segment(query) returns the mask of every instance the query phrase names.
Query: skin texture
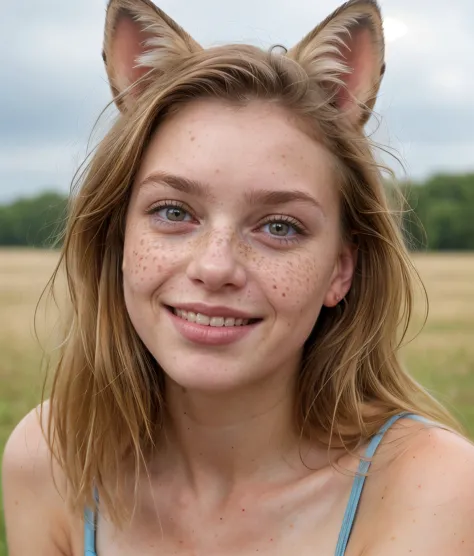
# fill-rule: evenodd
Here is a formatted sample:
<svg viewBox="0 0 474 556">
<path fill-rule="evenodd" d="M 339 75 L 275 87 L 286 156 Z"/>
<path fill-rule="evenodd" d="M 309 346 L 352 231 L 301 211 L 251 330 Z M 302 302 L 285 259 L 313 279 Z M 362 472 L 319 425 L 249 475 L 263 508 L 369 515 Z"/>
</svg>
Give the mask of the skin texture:
<svg viewBox="0 0 474 556">
<path fill-rule="evenodd" d="M 171 379 L 186 388 L 202 391 L 218 391 L 222 394 L 252 385 L 276 375 L 288 377 L 297 371 L 302 346 L 312 329 L 323 304 L 331 306 L 349 290 L 354 261 L 347 246 L 340 246 L 338 192 L 331 166 L 332 156 L 298 129 L 282 108 L 258 103 L 240 109 L 213 102 L 199 102 L 186 107 L 162 126 L 149 147 L 136 180 L 128 213 L 123 269 L 125 298 L 131 319 L 140 336 Z M 177 306 L 184 302 L 200 302 L 237 308 L 264 320 L 255 332 L 240 342 L 221 349 L 199 349 L 183 341 L 169 325 L 169 319 L 161 304 Z M 139 185 L 157 171 L 197 180 L 207 186 L 209 197 L 179 193 L 162 184 Z M 266 206 L 248 202 L 248 198 L 265 190 L 281 191 L 294 189 L 302 191 L 320 203 L 321 209 L 303 202 Z M 173 225 L 158 215 L 147 215 L 145 211 L 159 201 L 184 202 L 192 212 L 187 221 Z M 290 232 L 286 239 L 272 235 L 263 224 L 265 218 L 279 216 L 297 218 L 308 230 L 306 237 Z"/>
<path fill-rule="evenodd" d="M 333 554 L 353 478 L 332 468 L 330 460 L 353 472 L 358 462 L 346 454 L 301 440 L 293 425 L 293 387 L 302 348 L 323 304 L 331 307 L 349 290 L 356 254 L 340 241 L 338 196 L 331 155 L 307 136 L 281 107 L 256 103 L 239 109 L 214 102 L 198 102 L 184 108 L 161 127 L 149 146 L 134 184 L 126 222 L 123 279 L 127 309 L 135 329 L 165 371 L 168 414 L 166 438 L 139 484 L 137 511 L 129 527 L 117 532 L 103 514 L 99 517 L 98 556 L 149 555 L 224 556 Z M 447 431 L 404 420 L 390 430 L 376 456 L 347 553 L 351 556 L 414 554 L 436 556 L 473 554 L 474 548 L 472 525 L 474 481 L 474 450 L 468 442 Z M 5 450 L 2 473 L 10 556 L 33 554 L 79 556 L 83 554 L 83 531 L 80 519 L 67 508 L 67 485 L 59 469 L 55 469 L 57 491 L 52 480 L 48 451 L 33 412 L 16 427 Z M 200 302 L 237 308 L 263 320 L 239 342 L 225 346 L 197 346 L 179 336 L 164 305 L 177 305 L 184 302 Z M 295 188 L 315 198 L 321 208 L 300 201 L 277 206 L 248 203 L 248 196 L 267 189 L 276 192 Z M 209 196 L 184 193 L 162 184 L 141 186 L 142 182 L 159 171 L 205 182 Z M 296 243 L 281 243 L 271 235 L 267 217 L 291 216 L 304 226 L 308 233 Z M 164 201 L 183 202 L 190 214 L 181 223 L 165 224 L 166 209 L 151 215 L 149 209 Z"/>
</svg>

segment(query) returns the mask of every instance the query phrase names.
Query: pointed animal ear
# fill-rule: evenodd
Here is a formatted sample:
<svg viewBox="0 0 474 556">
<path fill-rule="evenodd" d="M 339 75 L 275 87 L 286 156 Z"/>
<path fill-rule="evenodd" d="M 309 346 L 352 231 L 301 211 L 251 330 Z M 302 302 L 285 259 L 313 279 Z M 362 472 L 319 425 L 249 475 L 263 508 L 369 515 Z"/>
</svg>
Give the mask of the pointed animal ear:
<svg viewBox="0 0 474 556">
<path fill-rule="evenodd" d="M 201 48 L 199 44 L 167 15 L 149 0 L 110 0 L 108 4 L 105 27 L 103 52 L 102 54 L 113 95 L 118 108 L 123 112 L 133 104 L 145 85 L 141 79 L 152 69 L 162 73 L 168 68 Z"/>
<path fill-rule="evenodd" d="M 372 0 L 352 0 L 344 4 L 326 19 L 289 51 L 287 55 L 307 69 L 308 74 L 319 80 L 331 95 L 331 98 L 340 111 L 344 113 L 353 124 L 363 126 L 369 118 L 375 103 L 382 78 L 385 70 L 384 55 L 384 40 L 381 13 L 376 1 Z"/>
</svg>

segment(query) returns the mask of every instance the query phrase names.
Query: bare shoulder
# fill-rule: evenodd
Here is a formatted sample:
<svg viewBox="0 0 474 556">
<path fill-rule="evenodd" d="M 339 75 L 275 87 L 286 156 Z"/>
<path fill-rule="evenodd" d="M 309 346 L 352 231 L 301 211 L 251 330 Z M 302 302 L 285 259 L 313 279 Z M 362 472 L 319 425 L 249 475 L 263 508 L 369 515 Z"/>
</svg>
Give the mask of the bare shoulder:
<svg viewBox="0 0 474 556">
<path fill-rule="evenodd" d="M 387 441 L 382 448 L 379 466 L 376 461 L 373 479 L 367 481 L 368 493 L 368 510 L 373 516 L 377 514 L 377 529 L 370 534 L 370 549 L 363 554 L 383 554 L 387 556 L 404 553 L 420 555 L 441 556 L 452 553 L 460 556 L 474 554 L 474 530 L 472 523 L 474 516 L 474 445 L 458 434 L 442 428 L 404 420 L 387 435 Z M 385 466 L 383 460 L 388 458 L 390 453 L 395 454 Z"/>
<path fill-rule="evenodd" d="M 3 471 L 8 474 L 10 479 L 14 479 L 18 477 L 25 480 L 33 486 L 35 482 L 35 475 L 41 474 L 40 478 L 44 480 L 44 467 L 50 459 L 48 446 L 42 432 L 40 421 L 40 415 L 41 407 L 39 406 L 29 413 L 20 421 L 11 434 L 6 444 L 3 459 Z M 43 406 L 43 423 L 47 418 L 48 406 L 47 403 Z"/>
<path fill-rule="evenodd" d="M 2 483 L 8 548 L 11 556 L 35 553 L 57 555 L 69 555 L 67 529 L 66 525 L 65 498 L 66 493 L 65 484 L 57 465 L 52 464 L 51 454 L 40 424 L 40 406 L 25 416 L 15 428 L 7 441 L 2 460 Z M 44 403 L 42 415 L 43 423 L 47 418 L 48 404 Z"/>
</svg>

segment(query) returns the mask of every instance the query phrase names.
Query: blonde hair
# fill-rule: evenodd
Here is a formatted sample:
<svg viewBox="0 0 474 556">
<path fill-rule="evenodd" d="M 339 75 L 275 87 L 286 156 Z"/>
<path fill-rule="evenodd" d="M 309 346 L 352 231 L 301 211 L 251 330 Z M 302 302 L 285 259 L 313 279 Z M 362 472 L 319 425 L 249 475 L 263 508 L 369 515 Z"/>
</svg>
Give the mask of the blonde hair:
<svg viewBox="0 0 474 556">
<path fill-rule="evenodd" d="M 70 483 L 73 505 L 78 508 L 93 504 L 92 489 L 95 484 L 100 490 L 101 502 L 117 524 L 128 514 L 121 503 L 123 460 L 131 461 L 137 488 L 139 471 L 158 442 L 163 424 L 163 372 L 142 342 L 128 317 L 122 286 L 122 258 L 126 213 L 132 183 L 152 134 L 169 115 L 195 99 L 207 98 L 243 105 L 255 99 L 279 104 L 297 117 L 306 130 L 326 145 L 337 161 L 342 209 L 343 238 L 357 245 L 358 258 L 352 286 L 346 298 L 333 309 L 323 307 L 313 332 L 306 342 L 295 402 L 295 419 L 302 433 L 328 443 L 336 441 L 351 447 L 371 437 L 390 416 L 404 410 L 457 427 L 447 411 L 405 372 L 396 356 L 411 317 L 416 275 L 401 232 L 399 214 L 390 210 L 379 167 L 363 129 L 364 115 L 358 125 L 350 125 L 333 98 L 340 68 L 334 60 L 332 66 L 304 64 L 296 54 L 308 47 L 304 45 L 286 54 L 244 45 L 231 45 L 196 51 L 165 71 L 152 68 L 139 79 L 145 84 L 129 109 L 124 109 L 94 154 L 75 193 L 71 197 L 67 225 L 58 268 L 65 271 L 72 310 L 51 389 L 48 440 Z M 116 93 L 121 100 L 132 92 L 129 88 Z"/>
</svg>

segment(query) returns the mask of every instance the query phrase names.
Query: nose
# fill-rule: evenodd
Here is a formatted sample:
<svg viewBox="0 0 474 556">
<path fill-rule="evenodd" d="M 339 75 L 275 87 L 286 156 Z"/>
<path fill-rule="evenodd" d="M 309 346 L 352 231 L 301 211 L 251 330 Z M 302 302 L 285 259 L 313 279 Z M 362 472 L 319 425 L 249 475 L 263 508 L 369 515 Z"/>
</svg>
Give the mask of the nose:
<svg viewBox="0 0 474 556">
<path fill-rule="evenodd" d="M 199 243 L 196 247 L 189 264 L 187 268 L 187 275 L 189 279 L 200 284 L 210 291 L 217 291 L 223 288 L 232 288 L 239 289 L 245 286 L 247 278 L 245 269 L 236 257 L 235 248 L 236 241 L 233 233 L 229 231 L 213 231 L 200 238 Z"/>
</svg>

